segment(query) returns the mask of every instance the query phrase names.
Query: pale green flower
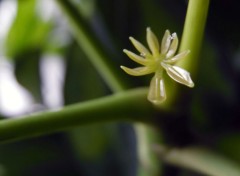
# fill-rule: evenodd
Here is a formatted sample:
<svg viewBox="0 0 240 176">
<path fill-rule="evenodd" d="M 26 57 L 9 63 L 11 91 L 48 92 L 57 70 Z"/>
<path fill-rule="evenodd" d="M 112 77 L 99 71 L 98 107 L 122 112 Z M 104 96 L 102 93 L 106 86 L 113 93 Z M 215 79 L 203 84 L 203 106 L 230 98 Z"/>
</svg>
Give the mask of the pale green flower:
<svg viewBox="0 0 240 176">
<path fill-rule="evenodd" d="M 151 81 L 148 96 L 148 100 L 156 104 L 163 102 L 166 98 L 166 94 L 164 82 L 162 75 L 164 70 L 166 70 L 167 74 L 174 80 L 179 83 L 183 84 L 189 87 L 194 87 L 194 83 L 191 79 L 189 72 L 181 68 L 173 65 L 178 61 L 186 56 L 191 51 L 187 50 L 182 52 L 176 55 L 175 55 L 178 45 L 178 38 L 176 32 L 171 35 L 169 30 L 166 30 L 161 43 L 161 48 L 157 38 L 150 28 L 147 28 L 147 34 L 146 38 L 150 51 L 146 48 L 139 42 L 132 37 L 129 38 L 132 43 L 135 47 L 140 53 L 140 56 L 134 53 L 125 49 L 122 51 L 127 54 L 129 58 L 138 63 L 142 65 L 141 67 L 133 68 L 134 69 L 123 66 L 120 67 L 127 73 L 134 76 L 140 76 L 148 74 L 155 73 Z"/>
</svg>

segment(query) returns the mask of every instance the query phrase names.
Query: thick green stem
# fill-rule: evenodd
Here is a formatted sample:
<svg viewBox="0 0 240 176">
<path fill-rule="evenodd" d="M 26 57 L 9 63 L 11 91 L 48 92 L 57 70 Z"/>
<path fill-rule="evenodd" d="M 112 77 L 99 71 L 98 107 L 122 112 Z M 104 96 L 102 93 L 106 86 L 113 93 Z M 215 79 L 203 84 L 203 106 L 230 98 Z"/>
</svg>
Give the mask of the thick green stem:
<svg viewBox="0 0 240 176">
<path fill-rule="evenodd" d="M 100 74 L 113 91 L 115 92 L 124 90 L 127 86 L 126 84 L 126 80 L 123 79 L 123 74 L 120 69 L 116 64 L 114 64 L 112 59 L 108 59 L 110 58 L 104 48 L 95 35 L 95 32 L 93 32 L 89 25 L 83 17 L 70 1 L 64 0 L 56 0 L 56 2 L 60 5 L 61 9 L 65 12 L 65 16 L 66 16 L 70 23 L 70 28 L 72 31 L 74 36 L 79 44 Z"/>
<path fill-rule="evenodd" d="M 38 136 L 60 131 L 83 125 L 106 122 L 128 121 L 131 122 L 149 122 L 153 121 L 153 113 L 154 111 L 152 105 L 146 100 L 147 90 L 143 88 L 141 89 L 137 89 L 120 93 L 106 97 L 77 104 L 69 106 L 64 107 L 62 110 L 50 112 L 42 112 L 25 117 L 18 118 L 12 119 L 0 120 L 0 142 L 4 142 Z"/>
<path fill-rule="evenodd" d="M 198 69 L 199 57 L 203 39 L 205 26 L 206 22 L 209 4 L 209 0 L 189 0 L 189 1 L 185 22 L 182 39 L 181 38 L 181 43 L 180 47 L 179 52 L 186 50 L 190 50 L 191 52 L 182 60 L 176 64 L 185 69 L 191 73 L 191 77 L 195 80 Z M 168 99 L 164 105 L 164 106 L 168 108 L 171 107 L 178 97 L 177 95 L 178 91 L 178 86 L 170 86 L 172 87 L 167 87 L 167 90 L 171 93 Z"/>
<path fill-rule="evenodd" d="M 209 4 L 209 0 L 189 0 L 189 2 L 185 23 L 184 28 L 183 35 L 181 40 L 180 51 L 189 50 L 191 51 L 189 55 L 183 60 L 178 63 L 178 65 L 180 65 L 187 69 L 190 72 L 195 76 L 197 72 L 198 64 L 199 57 L 203 39 L 205 26 L 206 22 Z"/>
</svg>

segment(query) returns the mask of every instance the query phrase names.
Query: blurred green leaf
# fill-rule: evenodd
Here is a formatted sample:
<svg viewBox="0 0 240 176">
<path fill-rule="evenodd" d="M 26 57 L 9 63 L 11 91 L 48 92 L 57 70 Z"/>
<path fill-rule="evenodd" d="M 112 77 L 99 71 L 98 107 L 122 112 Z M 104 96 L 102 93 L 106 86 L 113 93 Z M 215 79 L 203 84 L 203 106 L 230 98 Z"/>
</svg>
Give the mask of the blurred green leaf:
<svg viewBox="0 0 240 176">
<path fill-rule="evenodd" d="M 99 124 L 96 125 L 77 128 L 69 132 L 69 138 L 80 164 L 84 161 L 84 163 L 80 165 L 85 168 L 86 175 L 99 175 L 103 176 L 107 175 L 132 176 L 131 172 L 134 172 L 135 168 L 133 166 L 135 162 L 131 162 L 135 159 L 135 148 L 134 150 L 135 142 L 133 141 L 128 141 L 129 138 L 134 139 L 134 136 L 130 136 L 132 128 L 128 125 L 123 125 L 125 129 L 131 131 L 127 135 L 121 136 L 121 125 L 117 124 Z M 65 103 L 69 104 L 99 97 L 104 95 L 109 92 L 98 73 L 92 66 L 87 57 L 79 47 L 74 43 L 69 47 L 69 51 L 66 57 L 66 61 L 67 65 L 64 91 Z M 131 148 L 131 155 L 126 155 L 125 152 L 126 148 Z M 103 170 L 101 173 L 97 172 L 100 163 Z M 108 168 L 117 167 L 113 170 L 109 169 Z M 117 175 L 113 173 L 118 172 Z"/>
<path fill-rule="evenodd" d="M 232 159 L 240 163 L 240 150 L 239 152 L 240 144 L 240 136 L 239 132 L 233 133 L 226 134 L 221 137 L 216 143 L 216 147 L 218 151 Z"/>
<path fill-rule="evenodd" d="M 113 126 L 109 125 L 92 125 L 90 126 L 78 128 L 75 129 L 70 132 L 70 138 L 73 143 L 73 146 L 76 151 L 78 151 L 77 153 L 82 160 L 86 160 L 88 161 L 93 160 L 97 160 L 105 155 L 108 150 L 108 146 L 110 145 L 110 141 L 112 141 L 111 137 L 115 136 L 116 134 L 116 130 L 114 134 L 114 130 Z"/>
<path fill-rule="evenodd" d="M 64 94 L 65 104 L 71 104 L 82 101 L 99 97 L 106 94 L 105 87 L 100 77 L 89 61 L 86 57 L 87 57 L 74 41 L 68 48 L 66 59 L 66 74 L 64 88 Z M 78 159 L 82 160 L 95 161 L 99 160 L 99 158 L 103 158 L 108 148 L 109 144 L 109 138 L 106 136 L 109 134 L 113 135 L 109 125 L 95 125 L 93 126 L 82 127 L 74 129 L 68 133 L 70 141 L 76 154 Z"/>
<path fill-rule="evenodd" d="M 73 3 L 78 7 L 80 12 L 86 17 L 90 17 L 94 14 L 95 10 L 95 5 L 96 1 L 95 3 L 96 0 L 80 0 L 82 1 L 76 0 L 72 0 Z"/>
<path fill-rule="evenodd" d="M 216 176 L 239 176 L 240 174 L 240 165 L 228 159 L 223 156 L 216 153 L 210 150 L 203 148 L 195 147 L 191 147 L 180 149 L 167 149 L 161 146 L 155 146 L 154 149 L 163 161 L 176 166 L 185 168 L 199 172 L 207 175 Z"/>
<path fill-rule="evenodd" d="M 71 151 L 67 142 L 66 136 L 62 134 L 55 134 L 48 136 L 35 138 L 35 139 L 26 140 L 9 144 L 1 145 L 0 148 L 0 176 L 62 176 L 77 176 L 81 174 L 80 169 L 75 167 L 75 162 L 74 155 Z M 1 175 L 3 170 L 6 175 Z"/>
<path fill-rule="evenodd" d="M 6 171 L 6 167 L 5 169 L 4 165 L 0 164 L 0 176 L 7 176 Z"/>
<path fill-rule="evenodd" d="M 69 46 L 66 57 L 66 72 L 64 90 L 65 104 L 70 104 L 90 99 L 99 97 L 105 94 L 106 94 L 106 88 L 101 78 L 94 68 L 92 66 L 87 57 L 80 48 L 79 48 L 75 42 Z"/>
<path fill-rule="evenodd" d="M 219 62 L 220 62 L 219 54 L 215 47 L 206 39 L 205 39 L 200 57 L 198 78 L 195 81 L 196 86 L 195 86 L 193 94 L 193 100 L 191 105 L 192 111 L 192 116 L 191 120 L 193 124 L 202 134 L 206 134 L 210 132 L 214 132 L 217 136 L 218 134 L 217 130 L 226 130 L 230 120 L 234 117 L 231 113 L 232 110 L 229 108 L 233 108 L 233 103 L 237 95 L 230 80 L 224 73 L 221 69 Z"/>
<path fill-rule="evenodd" d="M 37 51 L 34 51 L 33 50 L 28 52 L 20 54 L 15 57 L 14 56 L 15 62 L 15 74 L 17 81 L 31 93 L 37 102 L 41 103 L 42 101 L 41 87 L 40 70 L 39 66 L 40 58 L 40 51 L 36 50 Z"/>
<path fill-rule="evenodd" d="M 45 22 L 41 20 L 41 18 L 37 15 L 36 10 L 36 1 L 34 0 L 21 0 L 23 1 L 18 1 L 18 9 L 15 20 L 14 21 L 8 34 L 8 36 L 6 42 L 6 53 L 9 57 L 13 57 L 19 54 L 28 50 L 39 48 L 43 46 L 51 26 L 49 22 Z"/>
</svg>

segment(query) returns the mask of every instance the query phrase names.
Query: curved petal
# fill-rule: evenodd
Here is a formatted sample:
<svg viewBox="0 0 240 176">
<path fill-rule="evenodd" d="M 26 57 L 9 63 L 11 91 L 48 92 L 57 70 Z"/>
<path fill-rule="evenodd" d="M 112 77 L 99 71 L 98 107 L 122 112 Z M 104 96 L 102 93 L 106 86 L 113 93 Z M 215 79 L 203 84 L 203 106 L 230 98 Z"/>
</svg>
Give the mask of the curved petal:
<svg viewBox="0 0 240 176">
<path fill-rule="evenodd" d="M 124 66 L 120 66 L 121 68 L 122 69 L 127 73 L 130 75 L 135 76 L 140 76 L 149 74 L 153 72 L 154 72 L 154 70 L 148 67 L 140 67 L 134 68 L 132 69 Z"/>
<path fill-rule="evenodd" d="M 164 82 L 162 78 L 154 76 L 151 81 L 150 84 L 150 88 L 148 94 L 148 100 L 153 103 L 156 104 L 162 103 L 162 102 L 166 100 L 166 95 Z"/>
<path fill-rule="evenodd" d="M 134 53 L 125 49 L 122 51 L 126 54 L 127 54 L 128 57 L 134 61 L 138 63 L 144 65 L 148 65 L 146 64 L 150 62 L 146 59 L 138 55 L 137 55 Z"/>
<path fill-rule="evenodd" d="M 173 33 L 171 37 L 171 39 L 172 41 L 168 51 L 166 55 L 167 58 L 169 58 L 173 56 L 176 52 L 178 45 L 178 38 L 176 33 Z"/>
<path fill-rule="evenodd" d="M 150 55 L 150 54 L 149 50 L 145 47 L 138 41 L 132 37 L 129 37 L 130 40 L 134 46 L 141 54 L 142 55 L 146 56 L 144 55 Z"/>
<path fill-rule="evenodd" d="M 190 50 L 185 50 L 187 51 L 184 51 L 171 58 L 167 59 L 164 60 L 165 63 L 170 63 L 171 64 L 176 62 L 182 59 L 187 56 L 190 52 Z"/>
<path fill-rule="evenodd" d="M 192 80 L 191 79 L 189 72 L 188 72 L 185 70 L 181 68 L 176 66 L 172 66 L 168 64 L 166 64 L 162 62 L 161 64 L 166 71 L 169 76 L 174 80 L 189 87 L 194 87 L 194 84 Z"/>
<path fill-rule="evenodd" d="M 154 33 L 153 33 L 149 27 L 147 29 L 147 42 L 149 47 L 151 51 L 154 56 L 158 56 L 159 54 L 159 45 L 158 40 Z"/>
<path fill-rule="evenodd" d="M 168 30 L 166 30 L 162 40 L 161 47 L 161 54 L 166 54 L 169 49 L 171 42 L 171 38 L 170 31 Z"/>
</svg>

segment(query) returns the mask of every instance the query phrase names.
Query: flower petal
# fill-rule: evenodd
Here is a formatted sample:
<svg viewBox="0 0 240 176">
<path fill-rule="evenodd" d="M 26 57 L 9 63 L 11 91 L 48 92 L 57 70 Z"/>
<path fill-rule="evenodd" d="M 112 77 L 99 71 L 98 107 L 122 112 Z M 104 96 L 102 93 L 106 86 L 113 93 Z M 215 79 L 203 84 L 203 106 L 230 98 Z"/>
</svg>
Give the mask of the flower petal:
<svg viewBox="0 0 240 176">
<path fill-rule="evenodd" d="M 192 80 L 191 79 L 189 72 L 188 72 L 185 70 L 181 68 L 176 66 L 172 66 L 168 64 L 166 64 L 162 62 L 161 64 L 166 71 L 169 76 L 174 80 L 189 87 L 194 87 L 194 84 Z"/>
<path fill-rule="evenodd" d="M 153 33 L 149 27 L 147 29 L 147 42 L 149 47 L 151 51 L 154 56 L 158 56 L 159 54 L 159 45 L 158 40 L 154 33 Z"/>
<path fill-rule="evenodd" d="M 171 39 L 172 41 L 168 51 L 166 55 L 167 58 L 172 57 L 176 52 L 178 45 L 178 38 L 176 33 L 173 33 L 171 37 Z"/>
<path fill-rule="evenodd" d="M 190 50 L 185 50 L 187 51 L 184 51 L 171 58 L 167 59 L 164 60 L 165 63 L 170 63 L 171 64 L 176 62 L 182 59 L 187 56 L 190 52 Z"/>
<path fill-rule="evenodd" d="M 135 76 L 140 76 L 152 73 L 153 71 L 154 73 L 154 70 L 148 67 L 140 67 L 134 68 L 132 69 L 124 66 L 120 66 L 121 68 L 122 69 L 127 73 L 130 75 Z"/>
<path fill-rule="evenodd" d="M 150 84 L 150 88 L 148 94 L 148 100 L 153 103 L 156 104 L 162 103 L 165 99 L 166 101 L 166 95 L 164 82 L 162 78 L 155 76 L 154 76 L 151 81 Z"/>
<path fill-rule="evenodd" d="M 171 43 L 171 38 L 170 31 L 168 30 L 166 30 L 162 40 L 161 47 L 161 54 L 166 54 L 169 49 L 169 47 Z"/>
<path fill-rule="evenodd" d="M 134 46 L 140 53 L 141 55 L 145 56 L 146 55 L 150 55 L 150 54 L 149 50 L 145 47 L 138 41 L 132 37 L 129 37 L 130 40 Z"/>
<path fill-rule="evenodd" d="M 134 61 L 138 63 L 144 65 L 148 65 L 146 64 L 150 62 L 146 59 L 138 55 L 137 55 L 134 53 L 125 49 L 122 51 L 126 54 L 127 54 L 128 57 Z"/>
</svg>

